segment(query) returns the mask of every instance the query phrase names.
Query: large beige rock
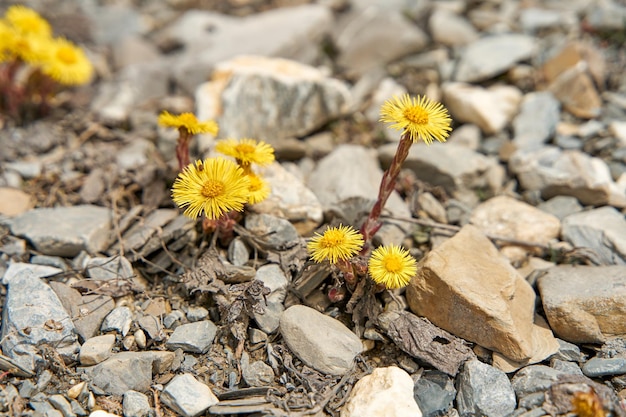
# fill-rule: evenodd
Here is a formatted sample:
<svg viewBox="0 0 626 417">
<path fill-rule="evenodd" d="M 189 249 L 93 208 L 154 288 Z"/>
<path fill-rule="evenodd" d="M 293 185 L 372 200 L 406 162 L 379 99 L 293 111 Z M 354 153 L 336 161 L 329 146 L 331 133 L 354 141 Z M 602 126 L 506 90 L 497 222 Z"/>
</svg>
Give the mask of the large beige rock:
<svg viewBox="0 0 626 417">
<path fill-rule="evenodd" d="M 412 311 L 427 318 L 436 325 L 458 336 L 500 353 L 515 361 L 525 361 L 536 358 L 536 354 L 547 343 L 552 343 L 555 352 L 559 345 L 551 334 L 546 336 L 533 322 L 534 314 L 535 293 L 531 287 L 499 252 L 476 226 L 468 225 L 453 237 L 429 253 L 420 263 L 418 273 L 407 288 L 407 300 Z"/>
<path fill-rule="evenodd" d="M 626 322 L 624 318 L 626 314 L 626 266 L 577 266 L 559 265 L 547 270 L 546 274 L 539 278 L 538 284 L 545 313 L 552 328 L 559 337 L 573 343 L 601 343 L 608 338 L 617 336 L 622 337 L 626 336 Z"/>
<path fill-rule="evenodd" d="M 560 228 L 560 222 L 558 218 L 528 204 L 507 196 L 499 196 L 490 199 L 476 207 L 469 221 L 476 226 L 487 235 L 502 237 L 510 239 L 545 245 L 559 236 Z M 503 247 L 502 252 L 509 260 L 516 261 L 524 259 L 528 252 L 528 247 L 523 247 L 511 245 Z"/>
</svg>

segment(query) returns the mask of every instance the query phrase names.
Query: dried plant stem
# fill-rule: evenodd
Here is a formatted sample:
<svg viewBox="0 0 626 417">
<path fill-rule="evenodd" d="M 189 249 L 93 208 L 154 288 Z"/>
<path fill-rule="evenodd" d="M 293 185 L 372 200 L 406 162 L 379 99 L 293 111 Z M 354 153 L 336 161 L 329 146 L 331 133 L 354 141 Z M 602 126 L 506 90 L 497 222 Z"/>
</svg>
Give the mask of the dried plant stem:
<svg viewBox="0 0 626 417">
<path fill-rule="evenodd" d="M 176 155 L 178 160 L 179 166 L 179 170 L 182 172 L 184 168 L 190 164 L 189 147 L 192 135 L 185 127 L 179 127 L 179 136 L 177 142 L 176 151 Z"/>
<path fill-rule="evenodd" d="M 379 191 L 378 197 L 368 217 L 361 227 L 361 232 L 365 242 L 364 251 L 368 250 L 368 244 L 373 236 L 380 228 L 382 224 L 379 219 L 383 209 L 390 195 L 395 189 L 395 184 L 403 163 L 407 157 L 411 146 L 413 142 L 409 134 L 405 133 L 402 136 L 391 164 L 388 169 L 384 172 Z"/>
</svg>

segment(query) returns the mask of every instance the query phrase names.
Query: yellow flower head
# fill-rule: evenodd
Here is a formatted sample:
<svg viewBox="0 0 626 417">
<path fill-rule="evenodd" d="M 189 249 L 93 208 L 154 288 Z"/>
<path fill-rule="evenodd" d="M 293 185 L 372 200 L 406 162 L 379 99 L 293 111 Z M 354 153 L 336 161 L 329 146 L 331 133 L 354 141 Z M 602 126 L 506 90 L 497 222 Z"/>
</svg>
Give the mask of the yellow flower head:
<svg viewBox="0 0 626 417">
<path fill-rule="evenodd" d="M 307 244 L 307 248 L 313 260 L 317 262 L 321 262 L 327 258 L 333 264 L 340 260 L 347 260 L 354 256 L 362 247 L 364 243 L 362 235 L 350 226 L 344 226 L 340 225 L 339 227 L 330 227 L 322 234 L 317 233 Z"/>
<path fill-rule="evenodd" d="M 61 84 L 66 85 L 78 85 L 86 83 L 90 81 L 93 75 L 94 70 L 92 65 L 82 49 L 65 39 L 61 38 L 57 38 L 49 42 L 49 49 L 42 65 L 42 72 Z"/>
<path fill-rule="evenodd" d="M 7 9 L 5 16 L 6 20 L 21 34 L 28 35 L 33 35 L 45 37 L 50 37 L 52 33 L 51 27 L 47 21 L 41 17 L 38 13 L 31 9 L 21 5 L 13 5 Z"/>
<path fill-rule="evenodd" d="M 386 288 L 391 289 L 401 288 L 407 285 L 417 272 L 416 262 L 406 249 L 393 245 L 382 246 L 374 250 L 371 255 L 368 265 L 369 274 L 377 284 L 383 284 Z"/>
<path fill-rule="evenodd" d="M 266 199 L 269 195 L 271 191 L 268 183 L 264 179 L 257 175 L 253 173 L 249 173 L 248 176 L 250 182 L 248 202 L 251 204 L 255 204 L 260 202 Z"/>
<path fill-rule="evenodd" d="M 209 120 L 205 122 L 200 122 L 193 113 L 187 112 L 176 115 L 171 114 L 164 110 L 159 116 L 158 120 L 158 124 L 165 127 L 182 128 L 187 130 L 191 134 L 207 133 L 216 136 L 219 130 L 217 123 L 213 120 Z"/>
<path fill-rule="evenodd" d="M 410 97 L 407 93 L 400 97 L 395 96 L 391 99 L 386 101 L 381 108 L 381 121 L 387 123 L 394 123 L 389 127 L 408 133 L 414 143 L 421 139 L 427 144 L 432 143 L 434 139 L 440 142 L 445 142 L 451 130 L 450 124 L 451 122 L 447 109 L 440 103 L 434 102 L 424 96 Z"/>
<path fill-rule="evenodd" d="M 179 174 L 172 187 L 172 198 L 178 206 L 185 209 L 184 214 L 192 219 L 196 219 L 204 212 L 206 217 L 213 220 L 230 211 L 242 211 L 245 203 L 248 202 L 250 180 L 239 166 L 232 161 L 221 158 L 210 158 L 203 161 L 198 161 L 189 165 Z"/>
<path fill-rule="evenodd" d="M 5 21 L 0 20 L 0 63 L 8 60 L 14 56 L 13 50 L 13 46 L 15 42 L 17 35 L 14 29 L 4 22 Z"/>
<path fill-rule="evenodd" d="M 275 160 L 273 147 L 265 142 L 245 138 L 239 140 L 231 139 L 221 140 L 217 142 L 215 150 L 218 152 L 228 156 L 234 157 L 240 165 L 246 168 L 250 166 L 253 163 L 263 166 L 271 164 Z"/>
</svg>

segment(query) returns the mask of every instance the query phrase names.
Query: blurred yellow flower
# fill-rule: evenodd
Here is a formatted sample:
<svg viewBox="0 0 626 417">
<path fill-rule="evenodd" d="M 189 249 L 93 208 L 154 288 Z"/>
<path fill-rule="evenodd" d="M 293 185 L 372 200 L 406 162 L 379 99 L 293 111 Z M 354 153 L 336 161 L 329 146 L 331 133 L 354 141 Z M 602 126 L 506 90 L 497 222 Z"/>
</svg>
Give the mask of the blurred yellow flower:
<svg viewBox="0 0 626 417">
<path fill-rule="evenodd" d="M 14 56 L 13 51 L 13 47 L 17 35 L 14 29 L 4 22 L 5 21 L 0 20 L 0 62 L 8 60 Z"/>
<path fill-rule="evenodd" d="M 269 195 L 271 191 L 268 183 L 264 179 L 257 175 L 253 173 L 249 173 L 248 176 L 250 180 L 249 194 L 248 201 L 251 204 L 255 204 L 260 202 L 266 199 Z"/>
<path fill-rule="evenodd" d="M 330 227 L 322 234 L 317 233 L 307 244 L 307 248 L 313 260 L 317 262 L 321 262 L 327 258 L 333 264 L 338 262 L 338 260 L 348 260 L 360 251 L 364 243 L 362 235 L 350 226 L 345 226 L 339 225 L 339 227 Z"/>
<path fill-rule="evenodd" d="M 410 97 L 407 93 L 399 97 L 395 96 L 391 99 L 386 101 L 381 108 L 381 121 L 387 123 L 393 123 L 390 128 L 403 131 L 403 134 L 408 133 L 414 143 L 421 139 L 427 144 L 432 143 L 435 139 L 440 142 L 445 142 L 451 130 L 450 124 L 451 122 L 447 109 L 440 103 L 434 102 L 424 96 Z"/>
<path fill-rule="evenodd" d="M 391 289 L 401 288 L 407 285 L 416 274 L 417 270 L 416 261 L 407 250 L 396 245 L 392 245 L 382 246 L 374 250 L 371 255 L 368 265 L 369 274 L 377 284 L 383 284 L 386 288 Z"/>
<path fill-rule="evenodd" d="M 61 38 L 57 38 L 50 41 L 48 52 L 42 64 L 42 72 L 61 84 L 66 85 L 78 85 L 86 83 L 90 81 L 93 75 L 93 67 L 83 50 L 66 39 Z"/>
<path fill-rule="evenodd" d="M 44 37 L 50 37 L 52 34 L 52 30 L 48 22 L 35 11 L 27 7 L 20 5 L 13 5 L 6 10 L 5 17 L 6 21 L 19 33 L 25 35 L 34 35 Z"/>
<path fill-rule="evenodd" d="M 198 218 L 203 212 L 208 219 L 218 219 L 221 215 L 231 211 L 242 211 L 249 195 L 250 180 L 239 166 L 232 161 L 221 158 L 209 158 L 189 165 L 179 174 L 172 187 L 172 198 L 177 205 L 185 210 L 184 214 L 193 219 Z"/>
<path fill-rule="evenodd" d="M 158 117 L 158 124 L 165 127 L 169 127 L 186 130 L 191 134 L 209 133 L 214 136 L 217 135 L 219 129 L 217 124 L 215 121 L 209 120 L 205 122 L 200 122 L 193 113 L 188 112 L 177 115 L 174 115 L 164 110 Z"/>
<path fill-rule="evenodd" d="M 245 138 L 240 140 L 230 139 L 221 140 L 217 142 L 215 150 L 218 152 L 228 156 L 234 157 L 241 166 L 248 169 L 253 162 L 261 166 L 270 164 L 275 160 L 273 147 L 265 142 L 252 139 Z"/>
</svg>

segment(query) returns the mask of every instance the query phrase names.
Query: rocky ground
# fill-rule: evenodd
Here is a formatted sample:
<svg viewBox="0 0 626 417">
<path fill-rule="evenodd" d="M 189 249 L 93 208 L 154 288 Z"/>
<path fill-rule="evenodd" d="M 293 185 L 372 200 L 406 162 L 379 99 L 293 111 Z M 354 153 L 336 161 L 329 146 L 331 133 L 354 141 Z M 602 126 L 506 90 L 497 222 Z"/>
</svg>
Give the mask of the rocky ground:
<svg viewBox="0 0 626 417">
<path fill-rule="evenodd" d="M 84 45 L 99 74 L 91 85 L 58 95 L 52 115 L 18 127 L 6 120 L 0 134 L 0 260 L 2 315 L 0 411 L 3 415 L 72 416 L 92 415 L 157 416 L 239 415 L 260 416 L 575 416 L 626 416 L 626 72 L 626 7 L 620 2 L 576 0 L 568 2 L 389 0 L 245 0 L 85 1 L 35 0 L 26 3 L 48 18 L 56 32 Z M 378 122 L 381 102 L 404 91 L 444 102 L 455 123 L 447 144 L 413 145 L 375 242 L 403 244 L 419 261 L 420 270 L 406 290 L 346 295 L 343 301 L 331 304 L 326 293 L 341 279 L 327 265 L 311 263 L 305 249 L 306 238 L 332 224 L 360 224 L 376 196 L 383 169 L 391 162 L 399 135 Z M 228 245 L 215 242 L 171 203 L 169 187 L 177 173 L 174 131 L 158 128 L 155 120 L 161 110 L 194 112 L 202 119 L 217 119 L 221 137 L 253 137 L 273 144 L 278 160 L 263 173 L 273 187 L 270 199 L 249 208 Z M 214 137 L 197 136 L 192 147 L 193 157 L 211 155 Z"/>
</svg>

